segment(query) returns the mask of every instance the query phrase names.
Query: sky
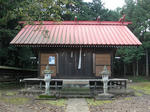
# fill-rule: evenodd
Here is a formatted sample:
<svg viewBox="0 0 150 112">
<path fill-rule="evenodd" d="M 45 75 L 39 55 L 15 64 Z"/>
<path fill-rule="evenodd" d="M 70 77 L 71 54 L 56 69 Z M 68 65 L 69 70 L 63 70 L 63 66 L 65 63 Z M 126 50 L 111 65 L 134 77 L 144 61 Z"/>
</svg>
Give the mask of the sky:
<svg viewBox="0 0 150 112">
<path fill-rule="evenodd" d="M 115 10 L 117 7 L 121 7 L 125 4 L 124 0 L 101 0 L 104 4 L 105 7 L 111 10 Z M 92 2 L 92 0 L 84 0 L 82 1 L 88 2 Z"/>
</svg>

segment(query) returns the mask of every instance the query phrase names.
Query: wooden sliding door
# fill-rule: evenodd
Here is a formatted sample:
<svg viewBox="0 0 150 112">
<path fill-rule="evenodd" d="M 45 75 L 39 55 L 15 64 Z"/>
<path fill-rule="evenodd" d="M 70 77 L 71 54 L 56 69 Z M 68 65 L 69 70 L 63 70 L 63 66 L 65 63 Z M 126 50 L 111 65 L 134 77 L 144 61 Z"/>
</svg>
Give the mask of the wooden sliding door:
<svg viewBox="0 0 150 112">
<path fill-rule="evenodd" d="M 98 73 L 102 72 L 103 69 L 106 64 L 108 70 L 111 72 L 111 57 L 110 53 L 96 53 L 95 56 L 95 74 L 96 76 L 100 76 L 100 74 Z"/>
<path fill-rule="evenodd" d="M 55 53 L 40 53 L 40 76 L 41 76 L 45 75 L 43 74 L 43 70 L 45 70 L 46 65 L 49 65 L 50 66 L 50 70 L 54 71 L 54 74 L 53 72 L 52 76 L 56 76 L 57 66 L 57 54 Z"/>
</svg>

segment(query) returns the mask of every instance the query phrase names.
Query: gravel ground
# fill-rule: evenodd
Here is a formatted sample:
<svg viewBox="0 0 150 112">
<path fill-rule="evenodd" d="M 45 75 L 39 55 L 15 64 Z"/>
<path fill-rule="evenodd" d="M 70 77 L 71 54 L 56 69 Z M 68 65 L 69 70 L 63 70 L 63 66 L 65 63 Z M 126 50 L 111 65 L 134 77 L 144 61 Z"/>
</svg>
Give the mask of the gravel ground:
<svg viewBox="0 0 150 112">
<path fill-rule="evenodd" d="M 1 102 L 0 103 L 0 112 L 64 112 L 64 107 L 60 107 L 48 104 L 41 104 L 37 102 L 33 102 L 32 104 L 18 105 L 8 104 Z"/>
<path fill-rule="evenodd" d="M 104 104 L 100 106 L 90 106 L 90 112 L 150 112 L 150 96 L 146 95 L 138 97 L 120 98 L 116 100 L 112 101 L 112 103 Z"/>
<path fill-rule="evenodd" d="M 111 102 L 113 103 L 108 103 L 98 106 L 90 106 L 90 112 L 150 112 L 150 96 L 146 95 L 138 97 L 119 98 L 115 100 Z M 27 104 L 19 105 L 10 104 L 6 103 L 0 101 L 0 112 L 65 112 L 65 107 L 56 106 L 49 104 L 44 104 L 38 102 L 40 101 L 33 101 Z"/>
<path fill-rule="evenodd" d="M 44 103 L 42 103 L 38 100 L 34 100 L 33 96 L 18 96 L 20 95 L 13 93 L 17 91 L 15 90 L 10 90 L 9 92 L 4 90 L 1 90 L 0 93 L 0 112 L 65 112 L 66 110 L 66 105 L 64 106 L 58 106 L 50 104 Z M 89 106 L 89 108 L 90 112 L 150 112 L 150 95 L 142 94 L 142 96 L 140 96 L 134 97 L 136 96 L 122 97 L 115 99 L 117 100 L 112 100 L 112 102 L 103 104 L 101 105 L 95 105 Z M 13 99 L 13 97 L 18 98 L 22 98 L 20 97 L 26 98 L 26 97 L 30 100 L 22 104 L 19 103 L 19 104 L 10 103 L 8 102 L 12 99 L 11 98 Z M 16 101 L 16 100 L 13 101 L 16 103 Z M 17 101 L 18 103 L 18 99 Z M 142 86 L 143 88 L 143 85 Z M 10 97 L 10 100 L 9 99 Z"/>
<path fill-rule="evenodd" d="M 43 102 L 45 101 L 49 101 L 47 100 L 34 100 L 34 97 L 32 96 L 28 96 L 16 95 L 12 95 L 8 96 L 6 95 L 2 95 L 4 96 L 0 96 L 0 112 L 64 112 L 65 110 L 65 106 L 58 106 L 47 103 Z M 20 99 L 24 98 L 22 99 L 29 99 L 26 101 L 27 100 L 23 101 L 19 101 L 19 97 Z M 12 100 L 14 101 L 11 101 Z M 21 103 L 18 103 L 19 102 Z"/>
</svg>

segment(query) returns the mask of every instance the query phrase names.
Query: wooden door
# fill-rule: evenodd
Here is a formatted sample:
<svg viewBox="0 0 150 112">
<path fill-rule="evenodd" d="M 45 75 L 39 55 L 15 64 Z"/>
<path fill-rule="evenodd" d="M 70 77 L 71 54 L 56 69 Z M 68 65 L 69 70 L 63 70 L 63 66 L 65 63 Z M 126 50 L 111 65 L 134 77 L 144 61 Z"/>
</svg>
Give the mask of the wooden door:
<svg viewBox="0 0 150 112">
<path fill-rule="evenodd" d="M 95 61 L 96 73 L 95 75 L 98 76 L 102 76 L 100 74 L 103 70 L 105 65 L 106 65 L 108 70 L 111 72 L 111 57 L 110 53 L 97 53 L 95 57 Z"/>
<path fill-rule="evenodd" d="M 47 65 L 51 66 L 50 67 L 50 71 L 51 69 L 54 73 L 53 72 L 52 77 L 55 77 L 56 76 L 57 64 L 57 57 L 56 53 L 40 53 L 40 76 L 43 77 L 44 77 L 43 71 L 45 70 Z M 55 61 L 54 64 L 49 64 L 49 57 L 51 56 L 55 57 Z"/>
<path fill-rule="evenodd" d="M 80 50 L 79 48 L 76 48 L 72 49 L 62 50 L 59 55 L 59 75 L 60 73 L 59 77 L 64 78 L 88 78 L 92 77 L 92 51 L 91 51 L 87 49 L 82 49 L 81 58 L 81 66 L 80 70 L 78 67 L 79 63 L 79 58 Z"/>
</svg>

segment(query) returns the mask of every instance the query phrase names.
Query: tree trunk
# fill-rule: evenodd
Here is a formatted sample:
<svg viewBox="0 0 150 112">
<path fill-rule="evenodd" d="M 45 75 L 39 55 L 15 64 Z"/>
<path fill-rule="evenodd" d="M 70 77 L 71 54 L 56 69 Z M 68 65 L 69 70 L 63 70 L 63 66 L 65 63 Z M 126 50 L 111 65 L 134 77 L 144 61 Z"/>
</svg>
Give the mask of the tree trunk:
<svg viewBox="0 0 150 112">
<path fill-rule="evenodd" d="M 135 76 L 136 75 L 135 64 L 133 62 L 133 76 Z"/>
<path fill-rule="evenodd" d="M 126 75 L 126 64 L 124 64 L 124 78 Z"/>
<path fill-rule="evenodd" d="M 148 50 L 146 48 L 146 76 L 149 76 L 149 65 L 148 60 L 149 62 L 148 57 Z"/>
<path fill-rule="evenodd" d="M 138 67 L 138 59 L 136 62 L 136 76 L 139 76 Z"/>
</svg>

